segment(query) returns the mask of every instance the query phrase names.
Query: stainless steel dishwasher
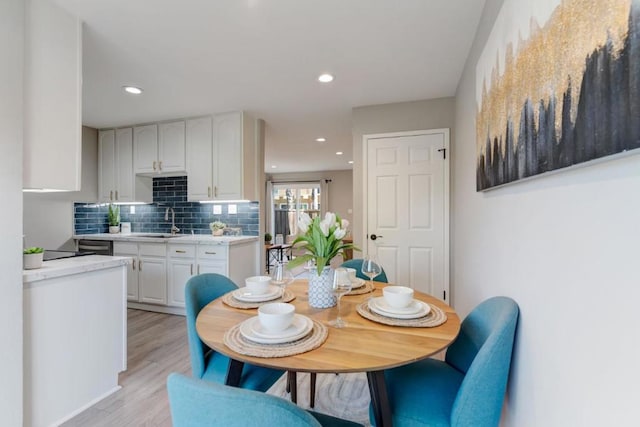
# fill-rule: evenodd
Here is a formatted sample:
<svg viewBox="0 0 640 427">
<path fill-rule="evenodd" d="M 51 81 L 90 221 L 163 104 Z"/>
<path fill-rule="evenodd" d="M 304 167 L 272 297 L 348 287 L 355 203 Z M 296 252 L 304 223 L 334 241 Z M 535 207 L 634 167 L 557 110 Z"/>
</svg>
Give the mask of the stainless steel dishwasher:
<svg viewBox="0 0 640 427">
<path fill-rule="evenodd" d="M 97 255 L 113 255 L 113 242 L 106 240 L 99 240 L 79 239 L 77 243 L 77 248 L 78 252 L 91 252 Z"/>
</svg>

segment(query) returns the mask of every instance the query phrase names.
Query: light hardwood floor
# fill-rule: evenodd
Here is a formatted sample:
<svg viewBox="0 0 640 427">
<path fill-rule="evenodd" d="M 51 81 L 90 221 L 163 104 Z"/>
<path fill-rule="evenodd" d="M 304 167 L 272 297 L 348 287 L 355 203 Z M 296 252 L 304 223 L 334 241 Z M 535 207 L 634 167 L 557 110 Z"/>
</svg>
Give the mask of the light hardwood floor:
<svg viewBox="0 0 640 427">
<path fill-rule="evenodd" d="M 79 426 L 110 426 L 171 426 L 170 412 L 166 387 L 166 378 L 170 372 L 180 372 L 190 375 L 190 366 L 185 317 L 128 309 L 128 363 L 127 370 L 120 374 L 119 383 L 123 388 L 65 423 L 64 427 Z"/>
</svg>

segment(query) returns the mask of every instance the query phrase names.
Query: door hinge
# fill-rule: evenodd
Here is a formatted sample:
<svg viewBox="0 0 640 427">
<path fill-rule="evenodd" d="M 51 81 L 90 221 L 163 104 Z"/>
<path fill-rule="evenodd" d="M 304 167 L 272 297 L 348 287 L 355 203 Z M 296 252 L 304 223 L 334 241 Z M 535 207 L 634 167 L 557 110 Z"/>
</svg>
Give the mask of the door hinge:
<svg viewBox="0 0 640 427">
<path fill-rule="evenodd" d="M 441 152 L 443 153 L 443 159 L 446 159 L 446 150 L 448 149 L 444 148 L 441 148 L 443 149 L 439 149 L 436 151 Z"/>
</svg>

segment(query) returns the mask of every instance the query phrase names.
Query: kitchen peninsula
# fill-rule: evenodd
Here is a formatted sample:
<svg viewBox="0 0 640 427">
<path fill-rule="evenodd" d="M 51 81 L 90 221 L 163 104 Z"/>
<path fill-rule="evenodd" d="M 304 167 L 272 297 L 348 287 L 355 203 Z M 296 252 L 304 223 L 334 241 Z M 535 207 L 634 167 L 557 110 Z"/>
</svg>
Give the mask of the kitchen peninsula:
<svg viewBox="0 0 640 427">
<path fill-rule="evenodd" d="M 57 425 L 73 416 L 119 389 L 118 373 L 126 369 L 127 346 L 126 341 L 126 266 L 131 263 L 131 258 L 94 255 L 45 261 L 40 269 L 23 270 L 24 372 L 24 424 L 34 426 Z"/>
</svg>

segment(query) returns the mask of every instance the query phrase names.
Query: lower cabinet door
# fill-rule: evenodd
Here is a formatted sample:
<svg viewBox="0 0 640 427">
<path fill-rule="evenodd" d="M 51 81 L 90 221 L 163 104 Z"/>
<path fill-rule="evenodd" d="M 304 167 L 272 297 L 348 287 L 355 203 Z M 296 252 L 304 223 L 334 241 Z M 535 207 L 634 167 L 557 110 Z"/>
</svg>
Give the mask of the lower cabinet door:
<svg viewBox="0 0 640 427">
<path fill-rule="evenodd" d="M 139 299 L 138 273 L 137 266 L 138 260 L 134 256 L 133 262 L 128 265 L 127 278 L 127 300 L 132 301 L 138 301 Z"/>
<path fill-rule="evenodd" d="M 205 263 L 199 262 L 197 272 L 199 274 L 210 273 L 214 273 L 221 274 L 227 276 L 227 264 L 226 260 L 224 261 L 210 261 Z"/>
<path fill-rule="evenodd" d="M 183 307 L 185 306 L 185 297 L 184 290 L 186 283 L 195 273 L 195 259 L 171 259 L 169 263 L 168 273 L 169 287 L 169 299 L 168 304 L 172 306 Z"/>
<path fill-rule="evenodd" d="M 159 304 L 167 304 L 167 298 L 166 263 L 166 258 L 141 257 L 138 264 L 139 280 L 139 302 Z"/>
</svg>

